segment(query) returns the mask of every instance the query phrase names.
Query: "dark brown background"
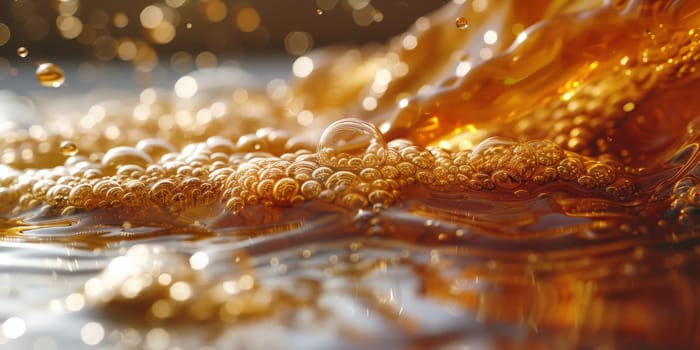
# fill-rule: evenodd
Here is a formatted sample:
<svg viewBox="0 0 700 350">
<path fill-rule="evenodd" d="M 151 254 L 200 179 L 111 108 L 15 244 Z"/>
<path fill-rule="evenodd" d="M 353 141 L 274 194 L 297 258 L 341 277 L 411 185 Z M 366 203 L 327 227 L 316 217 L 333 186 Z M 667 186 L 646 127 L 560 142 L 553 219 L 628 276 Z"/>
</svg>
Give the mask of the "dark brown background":
<svg viewBox="0 0 700 350">
<path fill-rule="evenodd" d="M 207 50 L 222 54 L 254 52 L 272 52 L 284 50 L 284 38 L 290 31 L 305 31 L 312 35 L 315 47 L 336 43 L 356 44 L 371 41 L 382 41 L 391 36 L 406 30 L 415 19 L 445 4 L 448 0 L 375 0 L 370 3 L 383 14 L 383 20 L 367 26 L 359 26 L 353 22 L 352 11 L 345 0 L 338 0 L 338 6 L 318 16 L 316 0 L 269 0 L 251 1 L 225 0 L 229 15 L 219 23 L 208 22 L 202 13 L 205 0 L 190 0 L 178 10 L 181 16 L 176 38 L 168 44 L 152 45 L 160 52 L 166 53 L 182 50 L 193 52 Z M 64 39 L 59 34 L 55 23 L 57 14 L 56 5 L 60 0 L 1 0 L 0 5 L 0 23 L 4 23 L 10 27 L 12 34 L 9 42 L 0 48 L 0 56 L 14 56 L 17 46 L 27 46 L 33 54 L 73 56 L 89 55 L 91 47 L 74 39 Z M 106 34 L 118 38 L 143 38 L 144 34 L 138 18 L 141 10 L 148 5 L 163 2 L 147 1 L 81 0 L 78 12 L 74 15 L 87 24 L 106 13 L 124 12 L 131 20 L 126 28 L 117 28 L 110 23 L 99 30 L 100 34 Z M 252 6 L 259 12 L 263 29 L 252 33 L 241 32 L 234 24 L 233 13 L 242 6 Z M 36 18 L 43 18 L 49 33 L 41 40 L 32 40 L 28 34 L 32 17 L 36 25 Z M 183 30 L 186 22 L 192 23 L 192 29 Z"/>
</svg>

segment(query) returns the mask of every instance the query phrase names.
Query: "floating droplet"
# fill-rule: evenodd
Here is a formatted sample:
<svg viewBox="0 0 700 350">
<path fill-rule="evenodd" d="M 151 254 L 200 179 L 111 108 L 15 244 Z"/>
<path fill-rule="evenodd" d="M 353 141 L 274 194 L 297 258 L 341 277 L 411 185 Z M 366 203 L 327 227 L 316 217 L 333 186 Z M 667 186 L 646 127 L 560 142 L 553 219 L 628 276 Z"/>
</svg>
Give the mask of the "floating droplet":
<svg viewBox="0 0 700 350">
<path fill-rule="evenodd" d="M 43 63 L 38 66 L 35 74 L 38 81 L 42 86 L 48 87 L 52 87 L 57 88 L 63 85 L 65 78 L 64 73 L 61 68 L 56 65 L 52 63 Z"/>
<path fill-rule="evenodd" d="M 469 24 L 466 18 L 462 17 L 458 17 L 455 22 L 457 28 L 458 28 L 463 30 L 468 28 Z"/>
<path fill-rule="evenodd" d="M 353 170 L 360 170 L 363 166 L 362 159 L 367 154 L 374 154 L 377 164 L 383 164 L 386 159 L 387 145 L 380 131 L 372 124 L 359 119 L 351 118 L 336 121 L 327 127 L 322 135 L 317 148 L 320 164 L 326 166 L 336 169 Z"/>
<path fill-rule="evenodd" d="M 76 144 L 70 141 L 62 141 L 60 145 L 60 149 L 61 153 L 65 156 L 73 156 L 77 154 L 79 149 L 78 148 Z"/>
<path fill-rule="evenodd" d="M 187 29 L 191 29 L 193 25 L 192 24 L 191 22 L 187 22 L 185 25 L 185 26 Z"/>
<path fill-rule="evenodd" d="M 28 56 L 29 52 L 27 48 L 25 47 L 19 47 L 17 50 L 17 55 L 22 58 L 24 58 Z"/>
</svg>

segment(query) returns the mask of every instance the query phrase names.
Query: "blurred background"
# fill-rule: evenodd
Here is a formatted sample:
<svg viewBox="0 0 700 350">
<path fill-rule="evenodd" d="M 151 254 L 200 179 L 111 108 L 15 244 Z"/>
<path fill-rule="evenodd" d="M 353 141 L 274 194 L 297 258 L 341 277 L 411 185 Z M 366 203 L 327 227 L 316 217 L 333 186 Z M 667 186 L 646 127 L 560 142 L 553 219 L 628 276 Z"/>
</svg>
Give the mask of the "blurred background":
<svg viewBox="0 0 700 350">
<path fill-rule="evenodd" d="M 293 59 L 316 48 L 339 44 L 357 45 L 372 42 L 382 43 L 392 36 L 404 31 L 419 17 L 445 4 L 448 0 L 260 0 L 173 0 L 151 1 L 41 0 L 9 0 L 0 2 L 0 89 L 9 89 L 20 92 L 42 88 L 35 83 L 34 71 L 41 62 L 57 63 L 66 73 L 65 90 L 83 90 L 113 84 L 124 86 L 168 85 L 178 76 L 199 68 L 210 68 L 225 64 L 237 64 L 262 74 L 263 80 L 278 76 L 284 72 L 259 68 L 272 65 L 288 67 Z"/>
</svg>

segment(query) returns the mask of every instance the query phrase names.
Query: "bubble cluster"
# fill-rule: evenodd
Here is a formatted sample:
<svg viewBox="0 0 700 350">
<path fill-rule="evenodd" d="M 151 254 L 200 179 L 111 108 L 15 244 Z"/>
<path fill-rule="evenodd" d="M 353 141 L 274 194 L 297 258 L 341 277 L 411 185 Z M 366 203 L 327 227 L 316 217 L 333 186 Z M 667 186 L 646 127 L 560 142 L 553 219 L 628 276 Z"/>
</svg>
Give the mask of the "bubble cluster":
<svg viewBox="0 0 700 350">
<path fill-rule="evenodd" d="M 693 228 L 699 223 L 700 205 L 700 185 L 697 179 L 692 177 L 684 177 L 676 182 L 672 190 L 671 199 L 668 212 L 666 213 L 666 217 L 674 221 L 678 225 L 685 228 Z"/>
<path fill-rule="evenodd" d="M 661 27 L 654 38 L 645 38 L 645 43 L 639 47 L 638 55 L 627 55 L 622 57 L 612 71 L 595 76 L 583 84 L 572 85 L 560 98 L 541 107 L 518 124 L 517 130 L 535 137 L 551 139 L 567 149 L 590 155 L 614 152 L 627 163 L 636 159 L 621 139 L 630 137 L 628 128 L 614 128 L 613 125 L 628 125 L 630 120 L 637 123 L 639 118 L 644 118 L 645 128 L 663 127 L 668 122 L 663 118 L 653 118 L 638 110 L 637 105 L 654 87 L 667 81 L 688 78 L 693 70 L 692 66 L 699 60 L 700 36 L 695 29 L 672 32 L 665 28 Z M 639 133 L 637 139 L 648 139 L 656 136 L 654 132 Z M 600 63 L 596 61 L 590 64 L 589 70 L 597 70 Z M 543 123 L 553 127 L 548 129 L 540 127 Z M 620 134 L 619 129 L 626 130 L 624 135 Z"/>
<path fill-rule="evenodd" d="M 603 163 L 562 149 L 554 143 L 546 141 L 519 142 L 490 138 L 477 145 L 473 150 L 451 153 L 438 148 L 425 149 L 404 140 L 395 140 L 386 144 L 376 128 L 361 120 L 342 120 L 329 126 L 319 143 L 318 154 L 304 149 L 275 156 L 250 144 L 251 136 L 241 137 L 237 143 L 220 137 L 211 137 L 204 142 L 191 144 L 179 152 L 173 152 L 174 146 L 161 139 L 144 139 L 135 147 L 118 146 L 108 150 L 97 163 L 83 156 L 71 156 L 63 166 L 44 170 L 8 171 L 0 183 L 0 192 L 8 204 L 16 204 L 9 211 L 18 212 L 45 204 L 63 210 L 67 208 L 90 210 L 101 208 L 119 208 L 124 211 L 137 211 L 146 208 L 165 208 L 177 212 L 189 208 L 220 203 L 231 213 L 238 213 L 248 206 L 289 206 L 316 200 L 333 203 L 345 208 L 356 209 L 379 204 L 387 206 L 394 203 L 406 186 L 424 186 L 433 191 L 492 191 L 513 192 L 519 190 L 537 191 L 537 187 L 559 182 L 590 191 L 596 191 L 618 200 L 629 200 L 636 195 L 636 185 L 629 179 L 618 174 L 623 168 L 613 163 Z M 289 140 L 282 135 L 278 143 L 285 146 Z"/>
</svg>

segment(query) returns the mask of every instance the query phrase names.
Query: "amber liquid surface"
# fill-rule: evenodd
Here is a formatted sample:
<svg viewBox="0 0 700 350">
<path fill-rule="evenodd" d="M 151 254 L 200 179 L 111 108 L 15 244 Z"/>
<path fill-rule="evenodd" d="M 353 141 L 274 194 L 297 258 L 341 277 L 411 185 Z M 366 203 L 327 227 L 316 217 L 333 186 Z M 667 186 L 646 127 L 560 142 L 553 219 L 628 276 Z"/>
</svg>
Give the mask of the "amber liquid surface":
<svg viewBox="0 0 700 350">
<path fill-rule="evenodd" d="M 700 4 L 693 1 L 480 1 L 452 2 L 379 48 L 327 49 L 295 63 L 304 78 L 268 84 L 266 89 L 207 83 L 211 76 L 189 75 L 178 80 L 173 92 L 150 89 L 118 103 L 97 103 L 75 118 L 49 113 L 37 126 L 10 128 L 0 140 L 0 297 L 17 303 L 0 307 L 0 344 L 16 348 L 31 346 L 103 346 L 115 348 L 384 348 L 389 349 L 538 348 L 700 348 L 699 326 L 700 194 L 698 152 L 700 97 Z"/>
</svg>

